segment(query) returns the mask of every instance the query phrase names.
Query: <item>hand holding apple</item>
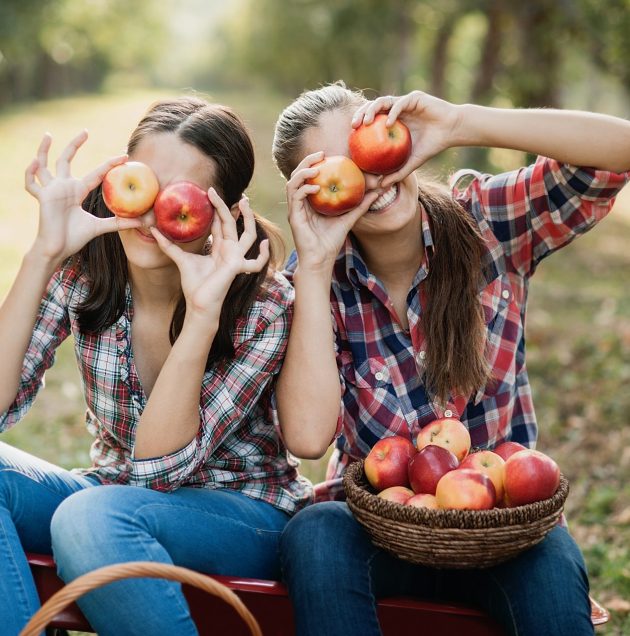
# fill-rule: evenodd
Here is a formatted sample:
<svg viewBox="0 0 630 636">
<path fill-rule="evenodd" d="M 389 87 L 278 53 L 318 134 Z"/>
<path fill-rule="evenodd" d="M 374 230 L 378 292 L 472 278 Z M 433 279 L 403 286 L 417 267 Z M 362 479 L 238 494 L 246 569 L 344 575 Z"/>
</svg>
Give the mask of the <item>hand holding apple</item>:
<svg viewBox="0 0 630 636">
<path fill-rule="evenodd" d="M 89 192 L 99 186 L 107 173 L 117 165 L 123 165 L 127 155 L 115 157 L 103 163 L 83 178 L 76 178 L 71 175 L 71 163 L 77 152 L 87 139 L 87 131 L 82 131 L 65 148 L 56 162 L 57 174 L 53 174 L 48 167 L 48 156 L 53 138 L 48 134 L 44 135 L 37 151 L 36 158 L 30 163 L 25 172 L 25 188 L 39 203 L 39 221 L 36 239 L 32 247 L 44 261 L 48 261 L 55 267 L 66 258 L 76 253 L 96 236 L 123 229 L 139 228 L 142 223 L 136 219 L 100 218 L 82 208 L 82 204 Z"/>
<path fill-rule="evenodd" d="M 391 126 L 387 125 L 388 118 L 386 114 L 378 114 L 370 124 L 363 123 L 351 131 L 349 138 L 350 157 L 361 170 L 378 175 L 391 173 L 403 166 L 408 159 L 411 152 L 411 138 L 409 130 L 401 121 L 397 120 Z"/>
<path fill-rule="evenodd" d="M 416 452 L 414 445 L 407 437 L 393 435 L 378 440 L 367 455 L 364 462 L 364 472 L 369 482 L 376 490 L 380 491 L 392 486 L 409 486 L 408 473 L 409 462 Z"/>
<path fill-rule="evenodd" d="M 102 193 L 104 201 L 109 210 L 118 217 L 127 218 L 133 218 L 145 214 L 153 205 L 159 190 L 159 183 L 152 169 L 144 163 L 136 161 L 130 161 L 118 165 L 109 170 L 102 181 Z"/>
<path fill-rule="evenodd" d="M 308 195 L 308 200 L 313 209 L 323 215 L 338 216 L 355 208 L 362 202 L 365 192 L 365 179 L 363 173 L 350 158 L 340 155 L 326 157 L 319 163 L 312 166 L 319 171 L 317 175 L 307 180 L 307 184 L 319 186 L 319 191 Z"/>
</svg>

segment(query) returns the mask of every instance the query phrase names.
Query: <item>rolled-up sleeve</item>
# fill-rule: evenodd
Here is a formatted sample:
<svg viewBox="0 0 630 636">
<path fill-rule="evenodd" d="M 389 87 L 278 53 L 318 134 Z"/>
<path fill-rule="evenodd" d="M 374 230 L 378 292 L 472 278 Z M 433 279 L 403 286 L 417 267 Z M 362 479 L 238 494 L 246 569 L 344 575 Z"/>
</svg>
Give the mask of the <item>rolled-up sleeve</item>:
<svg viewBox="0 0 630 636">
<path fill-rule="evenodd" d="M 54 363 L 56 349 L 70 333 L 70 322 L 68 312 L 63 270 L 59 270 L 53 276 L 49 282 L 44 296 L 41 302 L 31 338 L 24 359 L 18 391 L 14 401 L 4 413 L 0 414 L 0 431 L 6 430 L 22 419 L 31 406 L 37 394 L 44 383 L 44 374 Z"/>
<path fill-rule="evenodd" d="M 478 221 L 487 223 L 496 238 L 502 246 L 505 257 L 513 270 L 524 276 L 531 275 L 541 260 L 587 231 L 608 214 L 612 207 L 616 196 L 628 181 L 628 173 L 614 173 L 606 171 L 563 164 L 549 158 L 539 157 L 534 164 L 522 169 L 493 176 L 476 174 L 461 198 L 456 197 L 478 217 Z"/>
</svg>

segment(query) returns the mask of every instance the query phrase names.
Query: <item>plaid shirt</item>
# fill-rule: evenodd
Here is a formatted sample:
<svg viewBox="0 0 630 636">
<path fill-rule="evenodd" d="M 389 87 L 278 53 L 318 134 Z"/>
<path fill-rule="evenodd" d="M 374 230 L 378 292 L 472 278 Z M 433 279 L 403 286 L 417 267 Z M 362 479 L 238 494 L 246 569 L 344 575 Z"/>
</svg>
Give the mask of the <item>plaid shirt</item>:
<svg viewBox="0 0 630 636">
<path fill-rule="evenodd" d="M 310 483 L 297 474 L 296 461 L 290 457 L 277 435 L 269 410 L 270 396 L 285 353 L 292 310 L 293 291 L 281 274 L 269 281 L 266 291 L 236 324 L 233 333 L 235 352 L 233 359 L 219 363 L 203 377 L 199 406 L 200 428 L 198 435 L 187 446 L 167 456 L 148 459 L 135 459 L 133 453 L 136 427 L 147 401 L 135 368 L 130 338 L 133 309 L 131 292 L 128 284 L 124 312 L 114 325 L 97 335 L 82 334 L 79 330 L 75 306 L 86 297 L 87 287 L 84 278 L 70 266 L 64 266 L 52 277 L 41 305 L 24 363 L 19 391 L 8 411 L 0 415 L 0 432 L 24 417 L 42 384 L 45 371 L 53 364 L 57 347 L 69 334 L 73 335 L 88 410 L 86 416 L 87 429 L 94 438 L 90 453 L 92 467 L 76 471 L 93 474 L 105 483 L 126 484 L 170 492 L 182 486 L 235 489 L 255 499 L 261 499 L 291 514 L 310 499 Z"/>
<path fill-rule="evenodd" d="M 468 427 L 474 447 L 491 448 L 508 439 L 533 447 L 537 437 L 537 427 L 525 359 L 524 323 L 529 278 L 540 260 L 588 230 L 610 211 L 615 196 L 627 181 L 628 175 L 569 166 L 541 157 L 530 167 L 494 176 L 468 171 L 456 174 L 451 184 L 455 187 L 465 173 L 473 178 L 462 192 L 453 187 L 454 197 L 475 220 L 485 240 L 487 249 L 483 269 L 483 287 L 479 293 L 487 327 L 487 355 L 493 377 L 469 399 L 451 395 L 445 407 L 439 406 L 426 391 L 422 381 L 426 344 L 419 326 L 423 297 L 423 283 L 428 273 L 428 257 L 434 245 L 427 217 L 422 217 L 424 260 L 414 279 L 408 306 L 409 332 L 405 332 L 396 319 L 385 287 L 368 269 L 350 235 L 334 267 L 331 299 L 337 358 L 343 395 L 335 448 L 327 469 L 326 482 L 317 488 L 318 499 L 342 498 L 341 476 L 349 462 L 364 457 L 379 438 L 396 434 L 414 439 L 422 427 L 439 417 L 457 417 Z M 294 255 L 286 266 L 290 277 L 297 264 Z"/>
</svg>

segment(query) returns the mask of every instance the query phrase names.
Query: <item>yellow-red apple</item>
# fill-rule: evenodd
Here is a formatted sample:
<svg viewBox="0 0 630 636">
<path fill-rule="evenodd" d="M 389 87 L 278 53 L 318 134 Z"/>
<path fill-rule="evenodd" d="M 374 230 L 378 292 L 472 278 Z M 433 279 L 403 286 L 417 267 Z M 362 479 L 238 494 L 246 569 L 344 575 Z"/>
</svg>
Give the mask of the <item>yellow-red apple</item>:
<svg viewBox="0 0 630 636">
<path fill-rule="evenodd" d="M 209 230 L 214 214 L 214 208 L 208 197 L 207 192 L 192 182 L 181 181 L 170 184 L 159 193 L 154 204 L 154 211 L 157 227 L 165 236 L 174 241 L 181 242 L 189 242 L 197 239 L 204 235 Z"/>
<path fill-rule="evenodd" d="M 389 501 L 391 501 L 402 504 L 405 504 L 414 494 L 411 489 L 401 486 L 391 486 L 379 492 L 377 496 Z"/>
<path fill-rule="evenodd" d="M 434 421 L 422 428 L 417 437 L 416 446 L 419 450 L 431 444 L 438 445 L 451 451 L 457 458 L 460 463 L 468 453 L 471 446 L 471 438 L 468 430 L 462 422 L 454 418 L 441 418 Z"/>
<path fill-rule="evenodd" d="M 458 467 L 459 463 L 456 456 L 449 450 L 440 446 L 431 444 L 421 449 L 410 459 L 408 472 L 410 486 L 415 493 L 427 493 L 433 495 L 435 494 L 437 485 L 440 479 L 445 473 Z"/>
<path fill-rule="evenodd" d="M 364 461 L 364 472 L 370 484 L 377 490 L 382 490 L 392 486 L 409 486 L 408 475 L 408 467 L 409 461 L 416 451 L 412 441 L 406 437 L 394 435 L 379 439 L 369 452 Z"/>
<path fill-rule="evenodd" d="M 434 495 L 426 493 L 421 493 L 415 495 L 411 497 L 405 501 L 405 505 L 417 507 L 422 507 L 432 509 L 439 509 L 437 499 Z"/>
<path fill-rule="evenodd" d="M 505 463 L 504 470 L 504 485 L 506 498 L 511 506 L 518 506 L 550 498 L 558 488 L 560 480 L 560 471 L 556 462 L 549 456 L 539 451 L 531 449 L 525 449 L 513 454 Z"/>
<path fill-rule="evenodd" d="M 459 468 L 445 474 L 438 483 L 436 491 L 436 499 L 440 508 L 449 509 L 458 509 L 481 510 L 494 508 L 496 501 L 496 495 L 494 485 L 489 477 L 480 471 L 468 468 Z"/>
<path fill-rule="evenodd" d="M 486 474 L 492 481 L 495 488 L 496 498 L 497 503 L 501 502 L 503 498 L 504 490 L 503 480 L 504 476 L 504 466 L 505 462 L 503 458 L 495 452 L 488 450 L 482 450 L 469 454 L 461 463 L 459 468 L 469 468 L 474 469 Z"/>
<path fill-rule="evenodd" d="M 363 199 L 365 192 L 365 178 L 362 172 L 352 160 L 346 156 L 336 155 L 327 157 L 311 167 L 319 169 L 319 174 L 307 180 L 307 183 L 320 186 L 319 192 L 308 194 L 308 200 L 313 209 L 322 214 L 330 216 L 338 216 L 356 207 Z"/>
<path fill-rule="evenodd" d="M 130 218 L 139 216 L 147 212 L 153 205 L 159 190 L 159 184 L 154 172 L 150 167 L 143 163 L 135 161 L 129 161 L 114 167 L 107 172 L 102 183 L 102 193 L 105 204 L 112 213 L 119 217 Z"/>
<path fill-rule="evenodd" d="M 406 125 L 398 120 L 390 127 L 386 126 L 388 115 L 381 113 L 374 118 L 373 122 L 367 125 L 363 124 L 351 131 L 349 138 L 349 144 L 350 156 L 360 169 L 370 173 L 379 174 L 388 174 L 394 172 L 404 165 L 411 153 L 412 143 L 410 132 Z"/>
</svg>

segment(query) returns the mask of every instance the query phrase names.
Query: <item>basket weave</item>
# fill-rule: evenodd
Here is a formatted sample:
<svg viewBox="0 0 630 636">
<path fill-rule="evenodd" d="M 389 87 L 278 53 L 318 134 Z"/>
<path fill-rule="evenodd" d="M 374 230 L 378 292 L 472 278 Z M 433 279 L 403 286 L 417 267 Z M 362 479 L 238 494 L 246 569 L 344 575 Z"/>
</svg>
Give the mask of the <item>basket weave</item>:
<svg viewBox="0 0 630 636">
<path fill-rule="evenodd" d="M 354 516 L 366 529 L 375 545 L 404 560 L 436 568 L 461 569 L 485 568 L 507 561 L 526 549 L 540 542 L 559 520 L 569 491 L 568 480 L 561 474 L 558 491 L 549 499 L 517 507 L 475 511 L 469 510 L 436 510 L 403 505 L 377 497 L 365 477 L 362 460 L 349 466 L 344 475 L 343 482 L 348 505 Z"/>
<path fill-rule="evenodd" d="M 253 636 L 262 636 L 261 629 L 255 618 L 236 594 L 226 586 L 207 576 L 184 567 L 154 562 L 137 561 L 117 564 L 100 568 L 79 577 L 55 593 L 33 616 L 18 636 L 37 636 L 60 611 L 84 594 L 94 589 L 117 580 L 128 578 L 162 578 L 191 585 L 217 597 L 231 605 L 246 624 Z"/>
</svg>

